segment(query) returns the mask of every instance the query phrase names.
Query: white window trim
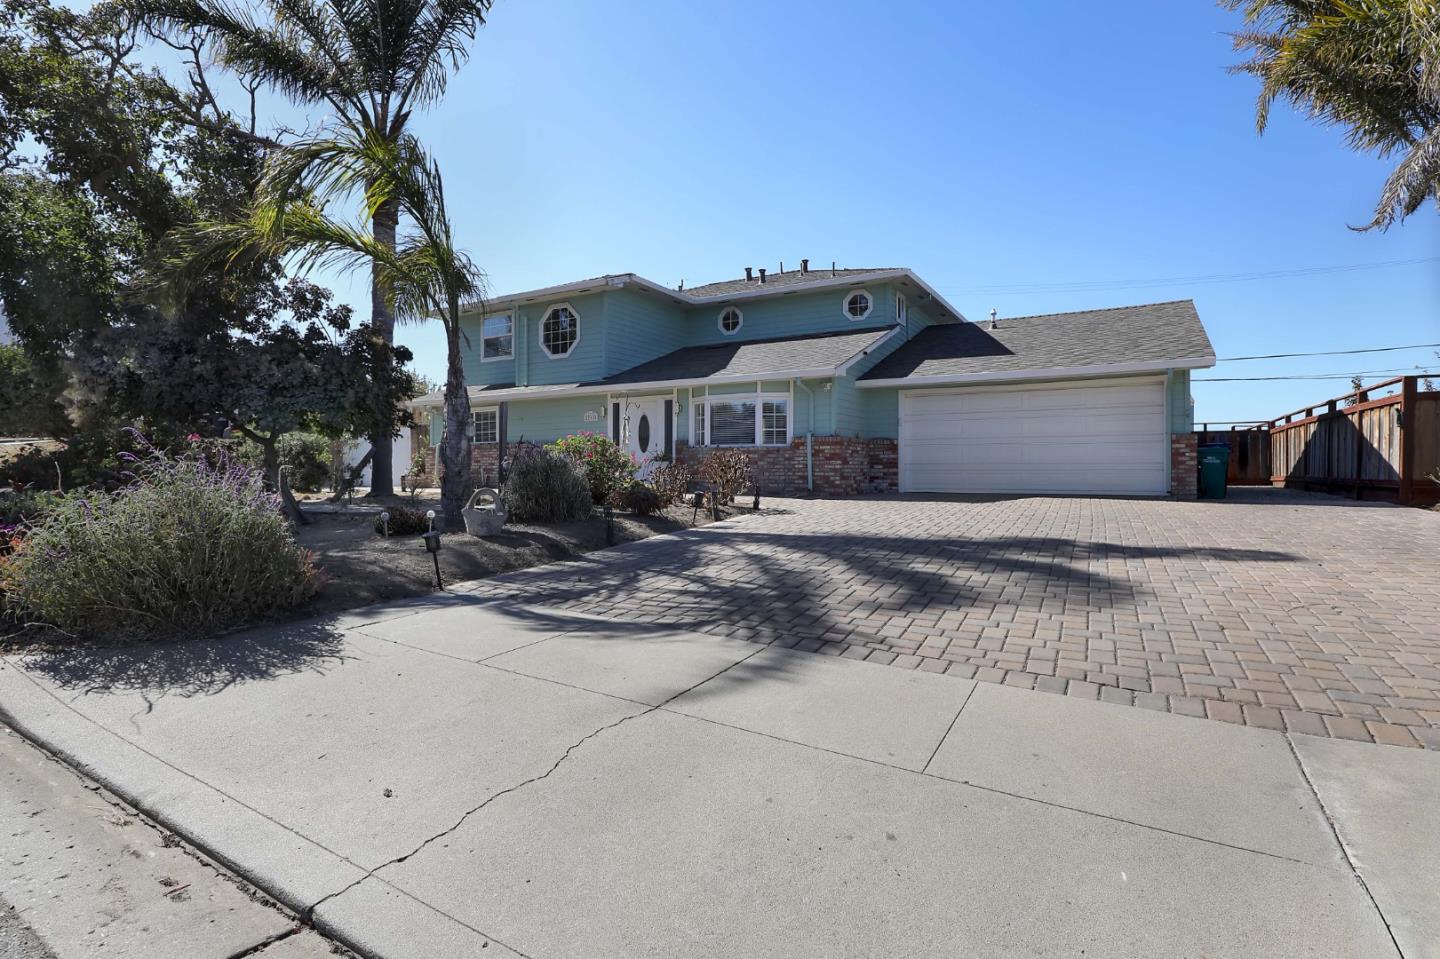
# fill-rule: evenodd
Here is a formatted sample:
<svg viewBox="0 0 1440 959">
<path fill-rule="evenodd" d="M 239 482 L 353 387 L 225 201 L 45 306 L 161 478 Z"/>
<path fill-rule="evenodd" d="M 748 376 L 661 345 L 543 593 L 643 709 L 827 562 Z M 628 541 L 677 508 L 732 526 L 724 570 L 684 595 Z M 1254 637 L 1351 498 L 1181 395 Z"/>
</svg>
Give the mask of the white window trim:
<svg viewBox="0 0 1440 959">
<path fill-rule="evenodd" d="M 841 301 L 842 315 L 853 322 L 861 321 L 869 317 L 875 307 L 875 298 L 865 288 L 848 290 Z M 863 294 L 867 299 L 867 308 L 864 314 L 857 316 L 851 314 L 848 307 L 850 299 L 858 294 Z"/>
<path fill-rule="evenodd" d="M 771 392 L 746 393 L 708 393 L 699 399 L 692 398 L 692 406 L 701 405 L 704 411 L 704 426 L 706 443 L 698 445 L 708 448 L 785 448 L 793 441 L 794 412 L 793 392 Z M 736 403 L 753 402 L 755 406 L 755 437 L 758 442 L 764 437 L 763 404 L 767 402 L 782 401 L 786 402 L 786 435 L 783 443 L 766 443 L 760 442 L 736 444 L 717 444 L 709 441 L 714 437 L 711 419 L 712 403 Z"/>
<path fill-rule="evenodd" d="M 732 306 L 726 306 L 721 309 L 717 315 L 717 327 L 723 335 L 730 336 L 739 332 L 743 327 L 744 320 L 743 313 L 738 307 Z M 726 314 L 732 312 L 738 316 L 739 321 L 733 330 L 726 330 L 723 321 Z"/>
<path fill-rule="evenodd" d="M 567 302 L 548 305 L 543 312 L 537 325 L 537 339 L 542 353 L 552 360 L 564 359 L 573 353 L 581 339 L 581 315 Z M 574 317 L 576 326 L 576 336 L 568 351 L 560 354 L 554 354 L 545 346 L 544 327 L 551 313 L 562 308 L 569 310 Z"/>
<path fill-rule="evenodd" d="M 471 413 L 471 425 L 472 443 L 480 445 L 496 445 L 499 441 L 499 410 L 498 406 L 489 406 L 472 408 Z M 496 420 L 496 439 L 492 440 L 481 440 L 474 438 L 475 430 L 474 417 L 480 413 L 491 413 L 495 414 Z"/>
<path fill-rule="evenodd" d="M 480 331 L 481 355 L 481 362 L 493 362 L 513 360 L 515 351 L 515 316 L 513 312 L 508 312 L 482 317 Z M 484 326 L 486 320 L 498 318 L 503 316 L 510 318 L 511 353 L 507 355 L 497 355 L 491 356 L 486 354 Z"/>
<path fill-rule="evenodd" d="M 896 321 L 902 326 L 908 328 L 908 302 L 904 293 L 896 292 Z"/>
</svg>

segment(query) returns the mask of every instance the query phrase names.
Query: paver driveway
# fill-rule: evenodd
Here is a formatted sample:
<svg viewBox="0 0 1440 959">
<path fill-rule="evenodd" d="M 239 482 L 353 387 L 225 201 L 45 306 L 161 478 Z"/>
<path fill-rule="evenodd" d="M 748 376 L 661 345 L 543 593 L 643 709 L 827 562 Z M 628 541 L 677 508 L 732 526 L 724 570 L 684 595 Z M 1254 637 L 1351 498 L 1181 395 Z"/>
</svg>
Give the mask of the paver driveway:
<svg viewBox="0 0 1440 959">
<path fill-rule="evenodd" d="M 517 597 L 570 611 L 659 624 L 1017 686 L 1297 732 L 1440 749 L 1440 514 L 1271 490 L 1233 491 L 1228 501 L 1184 503 L 1127 499 L 1027 498 L 932 500 L 771 501 L 776 511 L 470 585 L 475 593 Z"/>
</svg>

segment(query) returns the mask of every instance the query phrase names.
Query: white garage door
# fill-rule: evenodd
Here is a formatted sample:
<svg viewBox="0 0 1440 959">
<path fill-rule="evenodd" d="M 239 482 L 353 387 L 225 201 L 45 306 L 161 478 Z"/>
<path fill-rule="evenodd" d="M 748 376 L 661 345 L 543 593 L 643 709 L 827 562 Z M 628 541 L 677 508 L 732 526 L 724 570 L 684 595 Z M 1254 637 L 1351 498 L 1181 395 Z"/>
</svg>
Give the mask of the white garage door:
<svg viewBox="0 0 1440 959">
<path fill-rule="evenodd" d="M 900 401 L 899 458 L 901 492 L 1162 494 L 1166 492 L 1169 445 L 1163 379 L 1030 388 L 980 388 L 902 393 Z"/>
</svg>

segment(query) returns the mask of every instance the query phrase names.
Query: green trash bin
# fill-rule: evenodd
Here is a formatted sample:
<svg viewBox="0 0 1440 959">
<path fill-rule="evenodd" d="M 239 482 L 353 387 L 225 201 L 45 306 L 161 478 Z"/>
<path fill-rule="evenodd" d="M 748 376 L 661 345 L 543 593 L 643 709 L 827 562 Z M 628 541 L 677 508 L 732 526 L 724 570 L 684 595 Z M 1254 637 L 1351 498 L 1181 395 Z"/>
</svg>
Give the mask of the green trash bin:
<svg viewBox="0 0 1440 959">
<path fill-rule="evenodd" d="M 1198 497 L 1204 499 L 1221 499 L 1226 497 L 1228 464 L 1230 450 L 1228 444 L 1205 444 L 1198 447 L 1198 468 L 1199 472 Z"/>
</svg>

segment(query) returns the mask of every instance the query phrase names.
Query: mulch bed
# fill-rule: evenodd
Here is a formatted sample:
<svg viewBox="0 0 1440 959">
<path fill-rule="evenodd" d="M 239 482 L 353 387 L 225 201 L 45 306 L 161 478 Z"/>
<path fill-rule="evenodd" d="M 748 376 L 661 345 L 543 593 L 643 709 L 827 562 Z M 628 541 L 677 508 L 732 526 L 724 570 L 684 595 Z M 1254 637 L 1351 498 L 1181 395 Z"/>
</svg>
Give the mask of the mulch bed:
<svg viewBox="0 0 1440 959">
<path fill-rule="evenodd" d="M 391 600 L 434 592 L 434 564 L 420 536 L 393 536 L 387 539 L 374 532 L 375 513 L 310 513 L 315 522 L 298 530 L 297 542 L 313 551 L 323 579 L 315 599 L 295 613 L 300 616 L 339 611 Z M 607 547 L 605 520 L 598 515 L 587 521 L 541 526 L 509 523 L 500 535 L 481 539 L 462 533 L 443 535 L 440 556 L 441 576 L 447 585 L 561 560 Z M 645 518 L 617 512 L 614 519 L 616 545 L 687 528 L 712 522 L 708 511 L 676 506 Z M 423 509 L 438 508 L 437 504 L 398 497 L 391 504 Z M 750 511 L 744 509 L 722 509 L 722 519 Z M 375 506 L 377 500 L 355 498 L 355 505 Z"/>
</svg>

